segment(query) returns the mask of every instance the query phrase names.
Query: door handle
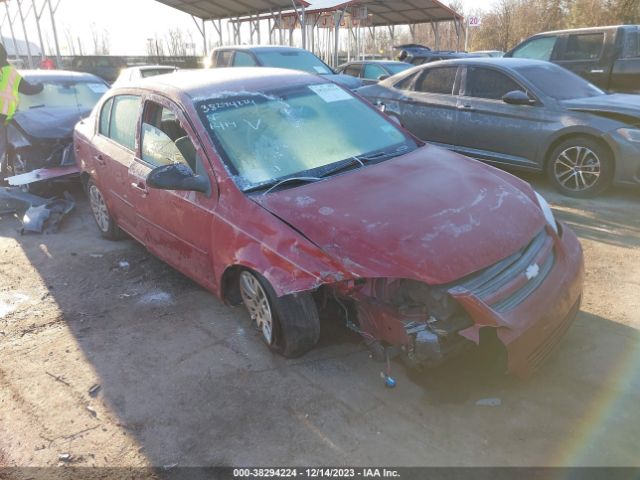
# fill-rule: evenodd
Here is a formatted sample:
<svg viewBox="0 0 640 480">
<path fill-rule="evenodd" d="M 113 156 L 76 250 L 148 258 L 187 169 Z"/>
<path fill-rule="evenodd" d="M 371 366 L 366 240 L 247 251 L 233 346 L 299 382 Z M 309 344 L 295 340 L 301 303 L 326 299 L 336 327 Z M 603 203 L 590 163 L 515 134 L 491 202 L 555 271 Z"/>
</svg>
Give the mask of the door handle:
<svg viewBox="0 0 640 480">
<path fill-rule="evenodd" d="M 93 157 L 96 162 L 100 165 L 102 166 L 106 165 L 106 163 L 103 156 L 100 154 L 98 154 Z"/>
<path fill-rule="evenodd" d="M 461 104 L 457 106 L 458 111 L 459 110 L 468 111 L 475 111 L 475 109 L 472 105 L 466 104 Z"/>
<path fill-rule="evenodd" d="M 133 182 L 131 183 L 131 187 L 146 196 L 148 193 L 148 191 L 145 185 L 142 181 L 138 182 Z"/>
</svg>

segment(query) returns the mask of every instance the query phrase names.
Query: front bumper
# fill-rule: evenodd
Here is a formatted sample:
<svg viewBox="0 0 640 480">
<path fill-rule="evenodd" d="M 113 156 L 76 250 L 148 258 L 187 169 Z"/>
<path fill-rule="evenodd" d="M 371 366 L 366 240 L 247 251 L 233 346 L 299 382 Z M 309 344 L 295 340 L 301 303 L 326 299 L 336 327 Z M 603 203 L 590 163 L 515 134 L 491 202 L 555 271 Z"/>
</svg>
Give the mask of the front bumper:
<svg viewBox="0 0 640 480">
<path fill-rule="evenodd" d="M 555 236 L 554 243 L 555 262 L 544 281 L 523 301 L 514 308 L 504 312 L 497 312 L 473 295 L 461 295 L 456 298 L 470 315 L 475 324 L 470 328 L 460 331 L 460 335 L 479 344 L 481 327 L 491 327 L 496 329 L 498 338 L 505 346 L 507 353 L 507 371 L 518 376 L 525 377 L 537 370 L 559 343 L 573 321 L 579 309 L 583 289 L 584 269 L 582 249 L 575 234 L 568 228 L 561 226 L 561 235 Z"/>
<path fill-rule="evenodd" d="M 604 138 L 612 150 L 615 158 L 615 171 L 613 180 L 615 184 L 621 185 L 640 186 L 640 143 L 629 142 L 617 132 L 613 132 L 604 136 Z"/>
</svg>

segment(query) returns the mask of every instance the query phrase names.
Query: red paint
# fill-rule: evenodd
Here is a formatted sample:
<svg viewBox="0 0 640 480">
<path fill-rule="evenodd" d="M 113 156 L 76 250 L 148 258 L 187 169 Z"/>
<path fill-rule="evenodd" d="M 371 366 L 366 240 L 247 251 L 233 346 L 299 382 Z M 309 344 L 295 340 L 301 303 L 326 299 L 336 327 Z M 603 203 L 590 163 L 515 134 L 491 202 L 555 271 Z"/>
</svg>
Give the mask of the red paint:
<svg viewBox="0 0 640 480">
<path fill-rule="evenodd" d="M 412 279 L 434 286 L 454 283 L 511 255 L 528 244 L 546 224 L 530 187 L 513 176 L 450 152 L 428 145 L 404 156 L 310 184 L 262 195 L 244 195 L 231 179 L 193 107 L 193 99 L 228 92 L 266 90 L 286 82 L 317 83 L 322 79 L 294 72 L 264 74 L 264 69 L 233 69 L 216 72 L 186 72 L 146 82 L 144 87 L 114 89 L 102 100 L 119 93 L 137 94 L 173 108 L 203 160 L 212 186 L 212 194 L 153 190 L 144 185 L 149 166 L 140 160 L 140 151 L 130 152 L 96 132 L 100 104 L 91 117 L 77 126 L 75 136 L 78 163 L 83 171 L 91 176 L 106 196 L 108 207 L 120 226 L 159 257 L 221 297 L 224 272 L 235 266 L 256 270 L 269 281 L 278 295 L 315 290 L 325 284 L 342 299 L 356 303 L 361 329 L 377 339 L 399 347 L 409 343 L 403 322 L 427 319 L 401 314 L 375 291 L 373 279 Z M 559 336 L 572 318 L 562 323 L 582 294 L 582 252 L 575 236 L 565 226 L 563 236 L 552 235 L 557 260 L 545 282 L 513 310 L 499 314 L 466 292 L 451 291 L 475 324 L 460 334 L 476 342 L 480 327 L 496 328 L 509 353 L 509 370 L 521 373 L 530 371 L 529 355 L 548 344 L 556 331 Z M 504 295 L 520 288 L 524 282 L 521 277 L 498 293 Z M 365 279 L 364 284 L 354 284 L 354 279 Z"/>
</svg>

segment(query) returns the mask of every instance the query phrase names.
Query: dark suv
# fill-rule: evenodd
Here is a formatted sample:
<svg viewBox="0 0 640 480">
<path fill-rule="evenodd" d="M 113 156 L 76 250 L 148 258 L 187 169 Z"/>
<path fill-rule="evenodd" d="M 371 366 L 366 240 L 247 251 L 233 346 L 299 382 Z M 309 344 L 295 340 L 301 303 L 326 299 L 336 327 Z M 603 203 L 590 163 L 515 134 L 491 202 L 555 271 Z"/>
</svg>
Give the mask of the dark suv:
<svg viewBox="0 0 640 480">
<path fill-rule="evenodd" d="M 640 93 L 640 27 L 636 25 L 588 28 L 541 33 L 531 37 L 517 46 L 505 55 L 506 57 L 527 58 L 551 61 L 572 71 L 605 90 L 626 93 Z"/>
</svg>

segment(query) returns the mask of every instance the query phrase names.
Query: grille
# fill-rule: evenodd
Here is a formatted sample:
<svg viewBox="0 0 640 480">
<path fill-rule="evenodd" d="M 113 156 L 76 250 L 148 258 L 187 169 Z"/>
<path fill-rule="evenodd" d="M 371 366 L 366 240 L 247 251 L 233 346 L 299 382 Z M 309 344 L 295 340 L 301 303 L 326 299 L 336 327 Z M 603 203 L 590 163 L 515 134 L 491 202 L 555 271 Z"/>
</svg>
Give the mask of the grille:
<svg viewBox="0 0 640 480">
<path fill-rule="evenodd" d="M 539 287 L 548 275 L 555 262 L 555 255 L 553 251 L 553 239 L 544 228 L 528 245 L 517 252 L 495 264 L 467 278 L 455 286 L 468 291 L 499 312 L 506 312 L 516 307 L 521 303 Z M 537 264 L 537 275 L 532 278 L 527 278 L 528 269 Z"/>
</svg>

